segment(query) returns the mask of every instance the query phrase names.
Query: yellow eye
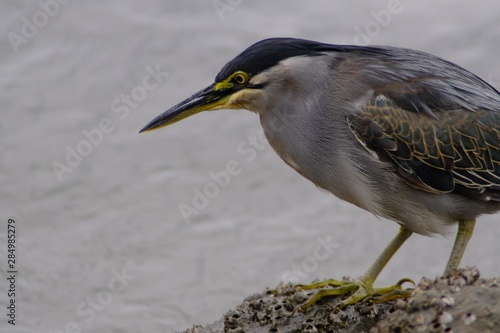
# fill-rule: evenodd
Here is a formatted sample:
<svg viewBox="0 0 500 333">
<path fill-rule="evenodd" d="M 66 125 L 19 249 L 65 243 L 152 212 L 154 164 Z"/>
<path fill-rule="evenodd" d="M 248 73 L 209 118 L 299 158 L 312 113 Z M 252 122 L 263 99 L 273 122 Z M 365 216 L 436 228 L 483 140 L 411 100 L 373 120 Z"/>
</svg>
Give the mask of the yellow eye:
<svg viewBox="0 0 500 333">
<path fill-rule="evenodd" d="M 232 77 L 235 82 L 239 84 L 245 84 L 247 83 L 249 79 L 249 75 L 245 72 L 241 71 L 237 71 L 239 72 L 235 72 Z"/>
</svg>

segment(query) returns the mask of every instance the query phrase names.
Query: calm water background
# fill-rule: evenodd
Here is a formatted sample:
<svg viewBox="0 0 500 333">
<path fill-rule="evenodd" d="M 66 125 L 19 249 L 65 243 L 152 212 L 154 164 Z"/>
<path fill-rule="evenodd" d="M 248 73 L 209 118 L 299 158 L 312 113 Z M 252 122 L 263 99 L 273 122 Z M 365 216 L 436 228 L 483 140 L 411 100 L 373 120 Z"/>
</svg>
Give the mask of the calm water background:
<svg viewBox="0 0 500 333">
<path fill-rule="evenodd" d="M 0 141 L 1 146 L 0 175 L 0 272 L 1 332 L 61 332 L 75 327 L 83 332 L 168 332 L 214 321 L 248 295 L 285 280 L 306 282 L 325 277 L 360 276 L 397 230 L 397 224 L 376 218 L 317 189 L 283 163 L 266 144 L 257 143 L 253 153 L 240 154 L 239 145 L 249 148 L 260 131 L 257 115 L 244 111 L 223 111 L 204 113 L 157 132 L 138 135 L 138 130 L 156 115 L 210 83 L 222 66 L 251 43 L 271 36 L 293 36 L 334 43 L 383 44 L 420 49 L 456 62 L 500 88 L 500 2 L 491 0 L 476 4 L 464 1 L 400 1 L 396 6 L 387 1 L 219 1 L 219 12 L 212 1 L 142 1 L 72 2 L 43 9 L 48 0 L 38 2 L 5 0 L 0 6 L 0 91 L 1 96 Z M 443 270 L 455 235 L 452 228 L 449 238 L 413 236 L 382 273 L 377 284 L 393 283 L 403 277 L 438 276 Z M 499 276 L 500 228 L 498 215 L 481 217 L 462 264 L 478 266 L 484 276 Z M 6 324 L 6 227 L 9 216 L 18 222 L 17 326 Z M 178 207 L 192 205 L 194 196 L 212 181 L 210 172 L 221 172 L 232 159 L 242 172 L 230 178 L 228 186 L 209 188 L 212 198 L 205 202 L 198 199 L 198 214 L 186 220 Z M 318 258 L 318 247 L 329 241 L 332 247 Z M 35 19 L 39 26 L 35 32 L 23 26 Z M 86 155 L 80 159 L 68 152 L 78 150 Z M 23 39 L 12 45 L 13 33 Z M 92 144 L 83 133 L 93 137 Z"/>
</svg>

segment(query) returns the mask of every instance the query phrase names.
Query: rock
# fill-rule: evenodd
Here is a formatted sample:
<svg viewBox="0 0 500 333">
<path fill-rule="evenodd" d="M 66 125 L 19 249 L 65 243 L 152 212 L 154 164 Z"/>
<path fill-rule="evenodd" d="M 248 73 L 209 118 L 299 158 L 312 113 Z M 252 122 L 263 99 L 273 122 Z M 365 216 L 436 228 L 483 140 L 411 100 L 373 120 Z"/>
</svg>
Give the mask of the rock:
<svg viewBox="0 0 500 333">
<path fill-rule="evenodd" d="M 402 332 L 448 332 L 452 333 L 481 332 L 500 332 L 500 288 L 498 288 L 498 279 L 480 279 L 479 271 L 475 268 L 465 268 L 448 277 L 442 277 L 431 280 L 424 277 L 414 290 L 411 297 L 405 300 L 401 299 L 380 304 L 373 304 L 362 302 L 341 311 L 334 310 L 336 306 L 344 297 L 330 297 L 317 303 L 304 313 L 295 310 L 317 291 L 303 291 L 290 284 L 281 284 L 275 289 L 268 289 L 245 299 L 242 304 L 225 314 L 222 319 L 206 327 L 194 326 L 184 333 L 249 333 L 278 332 L 282 333 L 317 332 L 367 332 L 371 333 Z"/>
<path fill-rule="evenodd" d="M 452 332 L 456 333 L 481 332 L 500 332 L 500 292 L 498 279 L 480 279 L 479 271 L 475 268 L 459 269 L 454 275 L 447 277 L 441 277 L 434 280 L 423 278 L 413 292 L 412 297 L 404 301 L 396 302 L 394 311 L 385 317 L 372 329 L 370 333 L 401 332 Z"/>
</svg>

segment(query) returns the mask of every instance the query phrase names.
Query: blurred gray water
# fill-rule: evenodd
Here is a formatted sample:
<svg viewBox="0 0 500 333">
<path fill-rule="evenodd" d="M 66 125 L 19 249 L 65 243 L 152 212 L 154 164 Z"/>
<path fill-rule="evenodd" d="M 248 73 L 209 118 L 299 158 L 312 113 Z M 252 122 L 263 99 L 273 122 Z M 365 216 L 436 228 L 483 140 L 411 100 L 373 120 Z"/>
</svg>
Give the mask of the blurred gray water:
<svg viewBox="0 0 500 333">
<path fill-rule="evenodd" d="M 0 6 L 0 87 L 1 100 L 0 137 L 2 157 L 0 161 L 0 268 L 3 282 L 6 271 L 6 234 L 8 217 L 16 219 L 18 230 L 17 326 L 6 324 L 7 284 L 0 281 L 0 332 L 170 332 L 213 321 L 248 295 L 283 281 L 308 282 L 318 278 L 359 277 L 397 230 L 397 224 L 376 218 L 317 189 L 283 163 L 267 145 L 259 142 L 260 126 L 256 116 L 246 111 L 222 111 L 202 114 L 156 132 L 138 135 L 138 130 L 159 113 L 212 82 L 220 67 L 250 44 L 271 36 L 292 36 L 334 43 L 383 44 L 414 48 L 435 54 L 462 65 L 500 89 L 500 2 L 491 0 L 476 4 L 465 1 L 283 1 L 114 1 L 98 2 L 42 0 L 38 2 L 5 0 Z M 449 238 L 413 236 L 382 272 L 377 284 L 390 284 L 404 277 L 436 276 L 444 270 L 455 232 L 451 229 Z M 484 276 L 499 276 L 500 230 L 498 215 L 481 217 L 462 264 L 478 266 Z M 227 182 L 224 173 L 229 162 L 239 170 Z M 205 191 L 211 198 L 200 198 Z"/>
</svg>

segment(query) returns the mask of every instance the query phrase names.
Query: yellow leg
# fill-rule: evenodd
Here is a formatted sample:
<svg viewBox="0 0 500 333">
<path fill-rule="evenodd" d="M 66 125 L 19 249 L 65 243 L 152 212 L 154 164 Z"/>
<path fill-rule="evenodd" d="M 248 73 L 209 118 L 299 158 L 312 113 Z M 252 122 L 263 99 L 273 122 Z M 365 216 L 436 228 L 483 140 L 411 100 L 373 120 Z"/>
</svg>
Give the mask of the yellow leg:
<svg viewBox="0 0 500 333">
<path fill-rule="evenodd" d="M 398 233 L 384 249 L 367 271 L 363 274 L 360 280 L 373 283 L 383 269 L 392 257 L 406 240 L 411 236 L 412 232 L 404 227 L 400 227 Z"/>
<path fill-rule="evenodd" d="M 397 235 L 391 241 L 377 258 L 367 271 L 363 274 L 359 280 L 353 282 L 345 281 L 329 280 L 309 285 L 298 285 L 304 290 L 321 288 L 327 286 L 333 286 L 333 289 L 325 289 L 321 290 L 308 300 L 300 309 L 305 310 L 322 298 L 329 296 L 340 295 L 344 295 L 350 292 L 355 292 L 351 296 L 336 306 L 341 309 L 348 305 L 354 304 L 368 297 L 372 297 L 375 295 L 383 295 L 380 297 L 374 297 L 374 301 L 385 301 L 396 298 L 409 297 L 409 291 L 403 291 L 401 285 L 405 282 L 414 282 L 408 279 L 403 279 L 393 286 L 378 288 L 373 287 L 374 282 L 384 267 L 404 242 L 411 236 L 412 232 L 402 226 Z"/>
<path fill-rule="evenodd" d="M 454 270 L 458 268 L 469 240 L 472 236 L 475 224 L 475 219 L 473 220 L 459 220 L 458 225 L 458 230 L 454 245 L 444 272 L 444 276 L 450 275 Z"/>
</svg>

